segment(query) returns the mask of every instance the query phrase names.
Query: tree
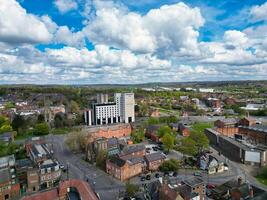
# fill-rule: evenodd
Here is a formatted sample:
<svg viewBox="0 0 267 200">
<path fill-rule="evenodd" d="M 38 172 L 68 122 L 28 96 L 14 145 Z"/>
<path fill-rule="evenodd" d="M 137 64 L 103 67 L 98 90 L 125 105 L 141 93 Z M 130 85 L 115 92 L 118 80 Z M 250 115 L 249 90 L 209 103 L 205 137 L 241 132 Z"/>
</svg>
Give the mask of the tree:
<svg viewBox="0 0 267 200">
<path fill-rule="evenodd" d="M 132 132 L 131 136 L 132 136 L 134 143 L 139 143 L 143 141 L 145 137 L 144 131 L 142 130 L 134 130 L 136 131 Z"/>
<path fill-rule="evenodd" d="M 196 146 L 199 153 L 200 152 L 209 146 L 209 141 L 206 135 L 202 132 L 197 132 L 193 131 L 193 133 L 192 131 L 189 137 L 190 138 L 196 142 Z"/>
<path fill-rule="evenodd" d="M 40 114 L 39 116 L 38 114 L 37 123 L 41 123 L 45 122 L 45 119 L 43 114 Z"/>
<path fill-rule="evenodd" d="M 97 153 L 96 160 L 96 166 L 97 166 L 102 169 L 105 170 L 106 166 L 107 155 L 107 151 L 101 150 L 101 151 Z"/>
<path fill-rule="evenodd" d="M 133 184 L 132 184 L 129 182 L 127 182 L 126 185 L 126 193 L 128 197 L 134 197 L 137 192 L 139 191 L 139 187 L 137 185 Z"/>
<path fill-rule="evenodd" d="M 35 135 L 39 135 L 40 136 L 49 134 L 49 126 L 45 123 L 38 123 L 40 124 L 36 124 L 34 129 L 34 133 Z"/>
<path fill-rule="evenodd" d="M 188 137 L 182 139 L 180 144 L 177 148 L 177 150 L 184 154 L 193 156 L 197 154 L 197 148 L 196 143 L 192 138 Z"/>
<path fill-rule="evenodd" d="M 64 127 L 66 124 L 66 120 L 67 122 L 66 117 L 63 113 L 57 113 L 55 116 L 54 121 L 55 119 L 54 124 L 56 128 Z"/>
<path fill-rule="evenodd" d="M 68 134 L 66 139 L 65 142 L 71 151 L 79 151 L 84 150 L 86 145 L 86 141 L 85 134 L 83 134 L 83 132 L 79 130 L 75 130 L 77 131 L 74 131 Z"/>
<path fill-rule="evenodd" d="M 80 108 L 77 102 L 73 100 L 71 100 L 70 104 L 71 108 L 71 112 L 74 113 L 79 113 L 80 109 Z"/>
<path fill-rule="evenodd" d="M 20 129 L 26 129 L 27 125 L 26 120 L 25 121 L 23 117 L 19 115 L 15 115 L 15 116 L 11 124 L 12 128 L 17 131 Z"/>
<path fill-rule="evenodd" d="M 174 146 L 175 137 L 174 139 L 174 136 L 168 133 L 166 134 L 162 137 L 162 142 L 164 146 L 164 148 L 168 149 L 167 150 L 168 152 L 171 148 L 172 150 Z"/>
<path fill-rule="evenodd" d="M 12 131 L 12 127 L 9 125 L 4 125 L 0 127 L 0 133 L 3 133 Z"/>
<path fill-rule="evenodd" d="M 150 117 L 148 120 L 148 125 L 152 125 L 159 124 L 159 119 L 154 117 Z"/>
<path fill-rule="evenodd" d="M 172 132 L 172 131 L 170 127 L 166 125 L 167 126 L 161 126 L 157 132 L 157 135 L 161 138 L 166 134 L 171 134 Z"/>
<path fill-rule="evenodd" d="M 173 171 L 177 171 L 179 168 L 181 164 L 178 160 L 172 159 L 168 160 L 166 160 L 162 163 L 160 167 L 159 166 L 160 171 L 165 172 Z"/>
</svg>

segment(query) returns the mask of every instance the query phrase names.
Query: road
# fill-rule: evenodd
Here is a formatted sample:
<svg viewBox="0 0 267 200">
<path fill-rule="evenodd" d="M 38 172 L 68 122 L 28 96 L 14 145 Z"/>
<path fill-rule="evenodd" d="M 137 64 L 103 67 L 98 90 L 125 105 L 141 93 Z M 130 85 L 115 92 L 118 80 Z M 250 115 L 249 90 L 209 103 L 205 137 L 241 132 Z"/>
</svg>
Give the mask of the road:
<svg viewBox="0 0 267 200">
<path fill-rule="evenodd" d="M 108 200 L 117 199 L 119 192 L 124 189 L 124 184 L 103 172 L 103 171 L 83 160 L 83 154 L 75 154 L 69 151 L 67 147 L 64 143 L 65 135 L 50 135 L 46 137 L 47 141 L 53 144 L 54 154 L 58 161 L 65 166 L 69 166 L 69 177 L 72 178 L 82 179 L 83 180 L 88 181 L 91 186 L 95 191 L 100 196 L 101 200 Z"/>
<path fill-rule="evenodd" d="M 95 191 L 100 196 L 101 200 L 114 200 L 118 198 L 119 192 L 125 190 L 125 185 L 121 182 L 108 175 L 103 171 L 99 169 L 95 166 L 86 162 L 83 158 L 84 154 L 75 154 L 69 151 L 67 147 L 64 143 L 65 135 L 50 135 L 46 137 L 47 141 L 53 144 L 54 153 L 59 162 L 69 167 L 69 178 L 76 178 L 88 181 L 91 186 Z M 217 185 L 221 184 L 227 181 L 241 176 L 246 181 L 267 191 L 267 188 L 256 181 L 256 179 L 252 176 L 249 173 L 246 169 L 245 165 L 233 162 L 225 158 L 221 155 L 223 160 L 225 160 L 229 167 L 228 171 L 219 174 L 213 175 L 208 175 L 204 172 L 202 173 L 202 177 L 205 183 L 209 183 Z M 178 175 L 175 179 L 180 180 L 193 176 L 193 170 L 188 170 L 180 169 Z M 147 183 L 152 182 L 157 180 L 152 174 L 152 179 L 144 182 L 140 181 L 140 177 L 136 177 L 130 180 L 131 182 L 141 186 L 143 183 Z M 180 153 L 175 151 L 171 151 L 171 157 L 175 157 L 177 158 L 182 157 Z M 211 149 L 215 154 L 217 153 L 215 149 Z"/>
</svg>

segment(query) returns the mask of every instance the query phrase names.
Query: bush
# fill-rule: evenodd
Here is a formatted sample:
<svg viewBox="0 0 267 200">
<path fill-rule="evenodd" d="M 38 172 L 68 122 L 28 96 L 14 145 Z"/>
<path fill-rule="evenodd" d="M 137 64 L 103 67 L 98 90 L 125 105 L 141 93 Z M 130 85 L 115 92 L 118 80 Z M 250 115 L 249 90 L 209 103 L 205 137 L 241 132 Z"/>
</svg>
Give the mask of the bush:
<svg viewBox="0 0 267 200">
<path fill-rule="evenodd" d="M 180 166 L 180 162 L 179 161 L 174 159 L 169 159 L 171 160 L 167 160 L 163 162 L 159 168 L 161 172 L 162 171 L 163 172 L 176 171 L 178 170 Z"/>
</svg>

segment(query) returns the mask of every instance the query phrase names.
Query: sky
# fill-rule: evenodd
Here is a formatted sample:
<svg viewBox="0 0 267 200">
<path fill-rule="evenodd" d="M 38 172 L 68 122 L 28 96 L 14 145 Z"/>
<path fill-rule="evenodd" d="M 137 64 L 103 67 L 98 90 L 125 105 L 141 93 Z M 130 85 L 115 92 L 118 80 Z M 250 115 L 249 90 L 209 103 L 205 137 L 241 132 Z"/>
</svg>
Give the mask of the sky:
<svg viewBox="0 0 267 200">
<path fill-rule="evenodd" d="M 0 0 L 0 84 L 129 84 L 153 82 L 219 81 L 236 80 L 267 80 L 267 1 L 259 0 L 137 0 Z"/>
</svg>

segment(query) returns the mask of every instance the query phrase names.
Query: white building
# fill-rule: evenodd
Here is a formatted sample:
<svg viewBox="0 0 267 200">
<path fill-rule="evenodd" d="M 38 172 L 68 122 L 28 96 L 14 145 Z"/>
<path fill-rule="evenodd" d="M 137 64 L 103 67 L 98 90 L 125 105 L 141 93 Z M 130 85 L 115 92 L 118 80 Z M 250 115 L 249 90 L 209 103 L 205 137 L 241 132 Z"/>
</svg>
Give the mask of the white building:
<svg viewBox="0 0 267 200">
<path fill-rule="evenodd" d="M 212 88 L 199 88 L 199 92 L 208 93 L 213 93 L 214 91 L 214 89 Z"/>
<path fill-rule="evenodd" d="M 114 102 L 98 103 L 96 103 L 92 104 L 92 109 L 86 110 L 85 110 L 84 114 L 84 118 L 86 125 L 90 126 L 91 125 L 103 125 L 117 123 L 123 122 L 124 123 L 128 123 L 133 122 L 135 121 L 134 110 L 135 101 L 134 100 L 134 93 L 115 93 L 114 96 Z"/>
<path fill-rule="evenodd" d="M 115 93 L 114 97 L 115 101 L 118 106 L 119 116 L 120 114 L 122 122 L 127 123 L 133 122 L 135 121 L 135 117 L 134 108 L 135 102 L 134 97 L 134 93 Z"/>
</svg>

